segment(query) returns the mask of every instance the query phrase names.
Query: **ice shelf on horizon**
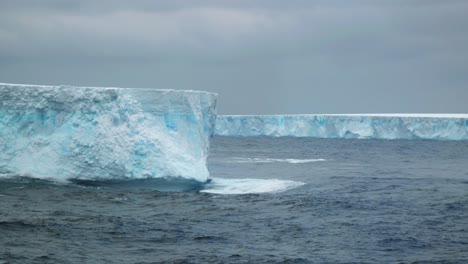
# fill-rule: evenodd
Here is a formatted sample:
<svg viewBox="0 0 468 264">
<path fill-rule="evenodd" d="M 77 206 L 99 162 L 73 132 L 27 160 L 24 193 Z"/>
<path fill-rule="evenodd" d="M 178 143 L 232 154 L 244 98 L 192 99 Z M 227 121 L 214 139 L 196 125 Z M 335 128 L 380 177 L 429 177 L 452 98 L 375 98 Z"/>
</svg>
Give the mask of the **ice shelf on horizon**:
<svg viewBox="0 0 468 264">
<path fill-rule="evenodd" d="M 215 120 L 216 94 L 206 92 L 171 90 L 81 87 L 65 86 L 48 86 L 9 84 L 0 84 L 0 174 L 26 175 L 41 178 L 67 179 L 71 178 L 90 179 L 109 179 L 161 177 L 176 176 L 204 182 L 209 176 L 206 163 L 209 147 L 209 141 L 214 129 Z"/>
<path fill-rule="evenodd" d="M 468 114 L 340 114 L 319 115 L 218 115 L 216 123 L 215 135 L 224 136 L 265 136 L 280 137 L 284 136 L 299 137 L 332 138 L 391 139 L 420 139 L 443 140 L 468 140 Z"/>
</svg>

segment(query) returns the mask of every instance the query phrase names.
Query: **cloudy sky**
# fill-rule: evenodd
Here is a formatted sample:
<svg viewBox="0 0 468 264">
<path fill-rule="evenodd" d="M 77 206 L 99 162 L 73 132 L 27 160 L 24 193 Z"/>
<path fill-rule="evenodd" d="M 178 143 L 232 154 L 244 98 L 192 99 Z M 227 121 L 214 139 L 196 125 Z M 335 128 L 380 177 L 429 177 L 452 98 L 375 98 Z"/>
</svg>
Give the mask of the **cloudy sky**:
<svg viewBox="0 0 468 264">
<path fill-rule="evenodd" d="M 258 0 L 135 0 L 0 0 L 0 82 L 43 84 L 65 84 L 89 86 L 111 86 L 206 90 L 219 93 L 219 112 L 223 114 L 308 113 L 419 112 L 468 112 L 468 0 L 412 0 L 370 1 Z"/>
</svg>

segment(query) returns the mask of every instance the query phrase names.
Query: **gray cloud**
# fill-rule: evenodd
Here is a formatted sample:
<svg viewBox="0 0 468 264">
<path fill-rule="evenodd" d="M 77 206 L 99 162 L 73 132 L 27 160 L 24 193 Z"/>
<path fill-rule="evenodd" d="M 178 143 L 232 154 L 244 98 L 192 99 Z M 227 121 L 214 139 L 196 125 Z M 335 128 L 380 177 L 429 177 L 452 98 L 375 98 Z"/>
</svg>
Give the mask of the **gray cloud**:
<svg viewBox="0 0 468 264">
<path fill-rule="evenodd" d="M 40 1 L 0 1 L 0 81 L 7 82 L 142 87 L 209 90 L 220 93 L 220 113 L 304 113 L 371 112 L 468 112 L 465 101 L 468 96 L 468 18 L 468 2 L 464 1 L 252 1 L 125 1 L 121 0 L 83 1 L 44 0 Z"/>
</svg>

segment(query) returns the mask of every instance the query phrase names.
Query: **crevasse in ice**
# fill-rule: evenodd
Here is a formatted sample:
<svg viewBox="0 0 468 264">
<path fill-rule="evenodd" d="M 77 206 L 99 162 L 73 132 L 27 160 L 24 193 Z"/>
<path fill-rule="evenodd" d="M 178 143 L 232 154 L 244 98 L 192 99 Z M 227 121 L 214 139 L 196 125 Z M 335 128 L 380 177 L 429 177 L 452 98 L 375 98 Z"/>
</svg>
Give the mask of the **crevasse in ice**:
<svg viewBox="0 0 468 264">
<path fill-rule="evenodd" d="M 222 136 L 271 136 L 278 137 L 282 136 L 328 138 L 364 138 L 387 139 L 423 139 L 446 140 L 468 140 L 468 115 L 459 114 L 374 114 L 350 115 L 278 115 L 236 116 L 222 115 L 217 117 L 215 134 Z"/>
<path fill-rule="evenodd" d="M 14 84 L 0 84 L 0 174 L 23 174 L 41 178 L 68 179 L 72 178 L 87 179 L 114 179 L 164 177 L 176 176 L 205 182 L 209 176 L 206 164 L 210 138 L 213 133 L 216 116 L 216 94 L 206 92 L 170 90 L 53 86 L 20 85 Z"/>
</svg>

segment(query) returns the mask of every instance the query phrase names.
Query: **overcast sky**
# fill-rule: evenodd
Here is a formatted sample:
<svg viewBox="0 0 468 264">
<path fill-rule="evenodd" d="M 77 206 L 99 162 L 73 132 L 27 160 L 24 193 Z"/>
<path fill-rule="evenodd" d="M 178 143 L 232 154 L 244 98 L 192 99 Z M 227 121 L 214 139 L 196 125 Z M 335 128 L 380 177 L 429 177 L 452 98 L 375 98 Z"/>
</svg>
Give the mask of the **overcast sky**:
<svg viewBox="0 0 468 264">
<path fill-rule="evenodd" d="M 286 0 L 169 0 L 165 1 L 91 0 L 0 0 L 0 82 L 43 84 L 65 84 L 89 86 L 107 86 L 205 90 L 219 93 L 218 112 L 222 114 L 328 113 L 449 112 L 468 113 L 468 1 L 443 0 L 340 1 Z"/>
</svg>

